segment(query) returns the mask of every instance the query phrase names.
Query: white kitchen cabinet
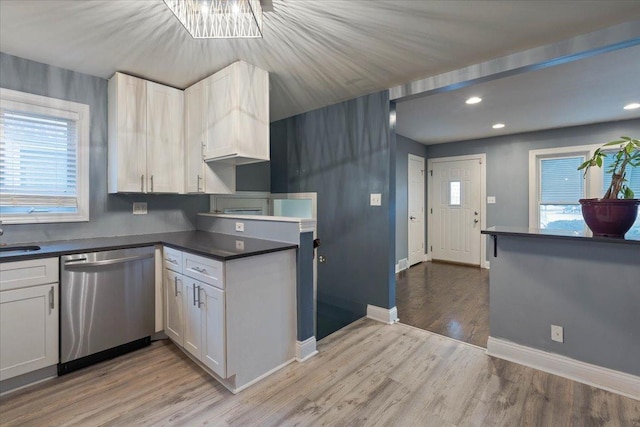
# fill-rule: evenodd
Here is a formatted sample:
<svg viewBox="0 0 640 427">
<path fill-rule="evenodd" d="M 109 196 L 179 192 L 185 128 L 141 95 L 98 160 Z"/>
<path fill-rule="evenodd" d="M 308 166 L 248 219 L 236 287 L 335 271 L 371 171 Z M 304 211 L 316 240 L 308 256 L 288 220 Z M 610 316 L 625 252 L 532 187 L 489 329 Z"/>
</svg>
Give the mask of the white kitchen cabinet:
<svg viewBox="0 0 640 427">
<path fill-rule="evenodd" d="M 206 113 L 204 121 L 204 139 L 203 156 L 205 161 L 225 162 L 232 164 L 246 164 L 269 160 L 269 79 L 268 72 L 239 60 L 202 81 L 201 81 Z"/>
<path fill-rule="evenodd" d="M 184 310 L 183 297 L 184 293 L 183 284 L 183 276 L 180 274 L 165 268 L 164 275 L 165 308 L 165 325 L 164 330 L 167 336 L 171 338 L 177 345 L 184 346 Z"/>
<path fill-rule="evenodd" d="M 202 348 L 201 361 L 215 373 L 219 375 L 223 378 L 226 378 L 226 357 L 225 334 L 225 304 L 224 291 L 203 283 L 198 288 L 199 294 L 198 298 L 202 312 Z"/>
<path fill-rule="evenodd" d="M 185 158 L 184 171 L 185 193 L 215 194 L 229 194 L 235 192 L 236 184 L 236 168 L 234 164 L 218 163 L 206 163 L 203 158 L 203 150 L 206 132 L 205 123 L 207 111 L 203 87 L 205 83 L 199 82 L 185 90 L 184 94 L 185 116 Z"/>
<path fill-rule="evenodd" d="M 202 322 L 203 316 L 197 301 L 198 281 L 185 277 L 185 281 L 183 286 L 184 292 L 183 306 L 184 320 L 184 331 L 183 348 L 194 356 L 196 359 L 201 360 L 202 356 Z"/>
<path fill-rule="evenodd" d="M 183 193 L 183 142 L 184 100 L 182 91 L 121 73 L 116 73 L 109 81 L 108 96 L 108 193 Z"/>
<path fill-rule="evenodd" d="M 58 364 L 59 359 L 59 350 L 58 273 L 58 258 L 45 259 L 4 263 L 0 264 L 0 381 Z"/>
</svg>

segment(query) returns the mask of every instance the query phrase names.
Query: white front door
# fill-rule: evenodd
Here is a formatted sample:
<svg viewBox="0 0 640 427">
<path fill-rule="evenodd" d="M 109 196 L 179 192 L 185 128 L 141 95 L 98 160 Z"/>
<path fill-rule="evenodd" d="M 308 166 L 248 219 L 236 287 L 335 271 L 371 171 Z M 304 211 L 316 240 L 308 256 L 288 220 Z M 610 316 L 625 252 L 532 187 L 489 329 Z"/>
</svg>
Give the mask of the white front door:
<svg viewBox="0 0 640 427">
<path fill-rule="evenodd" d="M 462 160 L 443 160 L 433 159 L 432 164 L 432 213 L 431 241 L 433 259 L 475 265 L 480 265 L 481 241 L 481 159 L 474 158 Z"/>
<path fill-rule="evenodd" d="M 424 158 L 409 154 L 408 161 L 408 260 L 409 266 L 416 264 L 425 260 L 424 199 L 424 171 L 425 169 Z"/>
</svg>

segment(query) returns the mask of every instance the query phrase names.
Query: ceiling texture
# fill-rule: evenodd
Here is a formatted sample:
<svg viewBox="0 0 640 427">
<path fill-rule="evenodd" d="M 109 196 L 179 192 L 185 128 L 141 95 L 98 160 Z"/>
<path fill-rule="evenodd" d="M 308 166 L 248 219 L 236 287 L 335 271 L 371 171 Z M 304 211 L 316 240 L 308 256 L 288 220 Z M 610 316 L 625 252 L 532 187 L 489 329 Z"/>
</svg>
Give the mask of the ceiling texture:
<svg viewBox="0 0 640 427">
<path fill-rule="evenodd" d="M 0 0 L 0 50 L 9 54 L 105 78 L 111 77 L 116 70 L 180 88 L 185 88 L 237 60 L 243 60 L 270 71 L 271 97 L 270 116 L 273 121 L 411 81 L 601 29 L 640 17 L 640 1 L 532 1 L 308 0 L 272 0 L 264 14 L 264 38 L 240 40 L 194 40 L 161 0 L 96 0 L 86 1 L 42 0 Z"/>
</svg>

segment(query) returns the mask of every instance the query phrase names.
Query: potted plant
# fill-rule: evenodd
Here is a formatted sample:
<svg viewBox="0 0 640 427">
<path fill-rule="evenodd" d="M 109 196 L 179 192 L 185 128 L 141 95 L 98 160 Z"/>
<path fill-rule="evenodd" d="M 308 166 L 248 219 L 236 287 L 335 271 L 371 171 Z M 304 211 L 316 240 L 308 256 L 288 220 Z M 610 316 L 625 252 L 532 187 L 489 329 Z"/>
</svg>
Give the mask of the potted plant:
<svg viewBox="0 0 640 427">
<path fill-rule="evenodd" d="M 580 199 L 584 220 L 595 236 L 623 237 L 632 226 L 636 219 L 640 200 L 635 198 L 626 178 L 628 169 L 640 166 L 640 140 L 623 136 L 618 140 L 610 142 L 595 150 L 593 157 L 581 164 L 577 170 L 584 170 L 585 178 L 588 169 L 595 166 L 602 167 L 604 158 L 611 155 L 614 159 L 612 164 L 605 172 L 611 174 L 611 183 L 602 199 Z M 618 146 L 617 151 L 612 152 L 610 147 Z"/>
</svg>

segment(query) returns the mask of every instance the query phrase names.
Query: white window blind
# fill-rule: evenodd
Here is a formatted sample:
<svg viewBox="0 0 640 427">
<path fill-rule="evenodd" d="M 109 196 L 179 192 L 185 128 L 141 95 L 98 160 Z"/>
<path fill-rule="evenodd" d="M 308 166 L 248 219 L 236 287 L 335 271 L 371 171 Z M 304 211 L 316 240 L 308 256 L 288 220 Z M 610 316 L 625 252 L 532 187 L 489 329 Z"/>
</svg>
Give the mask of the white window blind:
<svg viewBox="0 0 640 427">
<path fill-rule="evenodd" d="M 2 97 L 0 105 L 0 213 L 3 221 L 11 223 L 78 221 L 88 220 L 88 155 L 85 149 L 88 141 L 88 106 L 75 103 L 2 89 Z"/>
<path fill-rule="evenodd" d="M 584 186 L 585 185 L 582 173 L 576 169 L 585 161 L 583 156 L 575 156 L 577 157 L 556 158 L 542 159 L 540 167 L 540 178 L 541 182 L 540 189 L 540 204 L 578 204 L 578 200 L 585 197 Z"/>
</svg>

